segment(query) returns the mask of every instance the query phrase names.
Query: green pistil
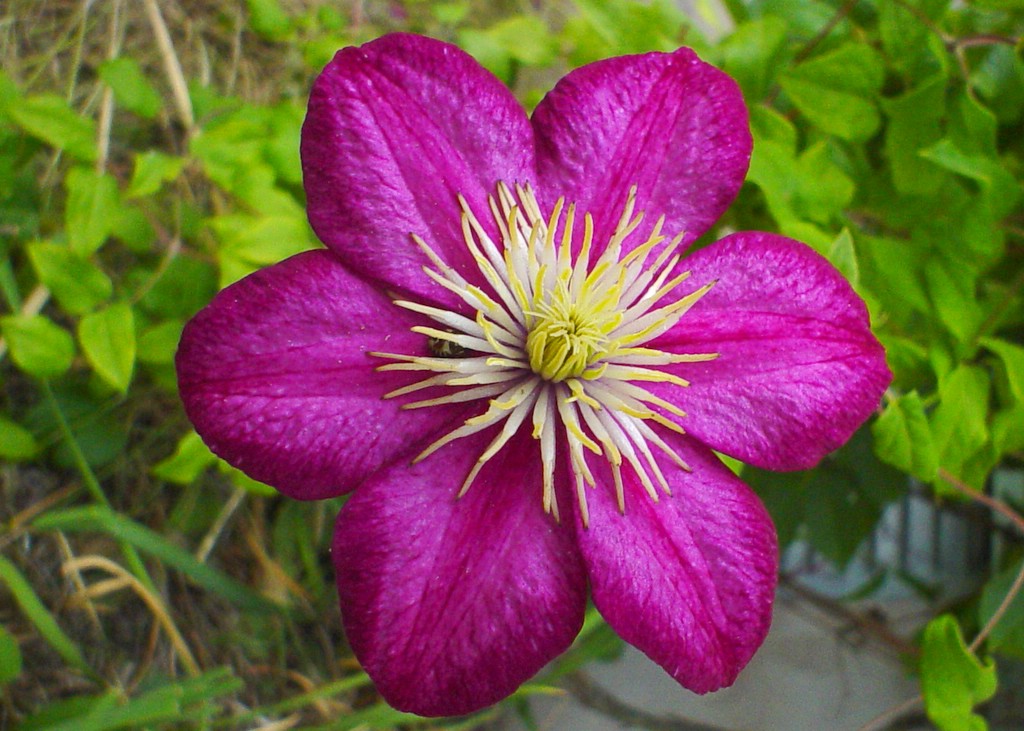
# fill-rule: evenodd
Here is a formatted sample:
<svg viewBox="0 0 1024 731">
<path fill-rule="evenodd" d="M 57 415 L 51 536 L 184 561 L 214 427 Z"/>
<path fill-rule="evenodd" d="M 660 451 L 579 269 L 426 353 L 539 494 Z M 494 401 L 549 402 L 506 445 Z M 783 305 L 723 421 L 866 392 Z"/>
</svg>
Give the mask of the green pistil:
<svg viewBox="0 0 1024 731">
<path fill-rule="evenodd" d="M 556 382 L 582 376 L 588 368 L 607 354 L 607 336 L 595 319 L 572 307 L 549 306 L 545 308 L 548 312 L 539 314 L 527 337 L 526 348 L 532 370 L 546 380 Z"/>
</svg>

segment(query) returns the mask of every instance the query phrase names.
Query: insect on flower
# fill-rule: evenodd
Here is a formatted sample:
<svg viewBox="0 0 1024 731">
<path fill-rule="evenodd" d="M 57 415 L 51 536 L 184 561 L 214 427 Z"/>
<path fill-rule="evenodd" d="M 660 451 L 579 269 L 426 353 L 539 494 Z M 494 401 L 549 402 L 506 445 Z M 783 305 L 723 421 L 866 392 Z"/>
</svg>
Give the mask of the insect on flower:
<svg viewBox="0 0 1024 731">
<path fill-rule="evenodd" d="M 433 335 L 428 337 L 428 347 L 432 355 L 441 358 L 461 358 L 466 356 L 471 351 L 446 337 Z"/>
</svg>

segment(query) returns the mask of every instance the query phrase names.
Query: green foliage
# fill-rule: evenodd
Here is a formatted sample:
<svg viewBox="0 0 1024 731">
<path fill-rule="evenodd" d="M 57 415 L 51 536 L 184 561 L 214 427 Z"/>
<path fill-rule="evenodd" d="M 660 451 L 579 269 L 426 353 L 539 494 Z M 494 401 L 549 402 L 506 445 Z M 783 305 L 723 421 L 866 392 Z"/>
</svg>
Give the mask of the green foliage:
<svg viewBox="0 0 1024 731">
<path fill-rule="evenodd" d="M 90 117 L 83 117 L 70 108 L 66 101 L 54 95 L 47 94 L 6 102 L 6 111 L 11 120 L 28 134 L 80 160 L 87 162 L 94 161 L 98 154 L 95 142 L 96 136 L 96 128 L 94 120 Z"/>
<path fill-rule="evenodd" d="M 306 220 L 298 146 L 306 95 L 316 71 L 340 48 L 395 29 L 426 33 L 459 43 L 507 83 L 529 109 L 566 69 L 613 55 L 690 47 L 735 77 L 747 100 L 755 145 L 746 186 L 718 230 L 772 230 L 802 240 L 828 258 L 865 299 L 895 379 L 878 414 L 848 445 L 806 473 L 781 474 L 742 469 L 770 509 L 784 545 L 801 539 L 839 567 L 850 562 L 911 477 L 926 485 L 943 504 L 987 485 L 994 470 L 1024 463 L 1024 56 L 1024 5 L 1018 0 L 860 0 L 726 0 L 732 22 L 723 23 L 714 3 L 700 3 L 694 20 L 670 0 L 562 0 L 540 4 L 454 0 L 357 3 L 358 11 L 322 0 L 198 4 L 187 33 L 165 12 L 183 78 L 178 78 L 154 39 L 145 3 L 50 4 L 61 25 L 47 28 L 31 0 L 8 0 L 0 85 L 0 449 L 6 492 L 0 502 L 0 601 L 13 598 L 0 630 L 0 685 L 21 729 L 244 728 L 281 721 L 305 728 L 385 728 L 415 720 L 376 700 L 340 638 L 328 561 L 332 519 L 340 504 L 288 502 L 217 458 L 190 429 L 177 402 L 173 360 L 184 323 L 223 287 L 257 269 L 319 245 Z M 920 673 L 929 717 L 942 729 L 983 729 L 975 708 L 995 691 L 995 668 L 967 650 L 958 622 L 947 615 L 927 625 Z M 573 649 L 513 702 L 550 690 L 555 678 L 616 654 L 622 645 L 592 610 Z M 962 603 L 964 627 L 987 623 L 1016 583 L 1021 556 L 1009 550 L 977 593 Z M 1024 658 L 1024 598 L 1015 598 L 983 646 L 999 656 Z M 170 622 L 193 628 L 184 641 L 203 649 L 203 667 L 235 666 L 185 679 L 154 607 L 165 608 Z M 68 562 L 96 555 L 116 564 L 156 601 L 151 606 L 95 569 L 73 574 Z M 38 688 L 63 674 L 68 699 Z M 188 88 L 192 123 L 180 108 L 181 81 Z M 143 664 L 136 655 L 141 646 L 156 648 Z M 283 677 L 313 685 L 297 692 Z"/>
<path fill-rule="evenodd" d="M 995 664 L 981 662 L 967 647 L 956 619 L 950 615 L 943 615 L 933 620 L 925 629 L 923 643 L 921 663 L 922 686 L 927 716 L 943 731 L 984 731 L 989 727 L 982 717 L 973 713 L 973 707 L 993 696 L 997 687 Z"/>
<path fill-rule="evenodd" d="M 292 28 L 291 20 L 282 7 L 278 0 L 245 0 L 248 8 L 250 17 L 250 25 L 254 32 L 266 39 L 272 41 L 284 40 L 289 34 Z"/>
<path fill-rule="evenodd" d="M 780 83 L 793 105 L 823 132 L 851 141 L 865 141 L 879 128 L 880 118 L 875 101 L 884 81 L 885 71 L 881 56 L 868 45 L 849 43 L 827 53 L 795 66 L 780 78 Z"/>
<path fill-rule="evenodd" d="M 101 247 L 113 230 L 113 225 L 119 211 L 120 203 L 117 181 L 108 174 L 98 174 L 88 169 L 77 167 L 69 171 L 65 180 L 67 191 L 67 205 L 65 215 L 65 225 L 70 248 L 79 255 L 88 256 L 94 253 Z"/>
<path fill-rule="evenodd" d="M 134 319 L 131 307 L 124 303 L 118 303 L 84 316 L 79 323 L 78 336 L 84 354 L 98 375 L 110 385 L 121 392 L 127 391 L 135 364 L 136 348 Z"/>
<path fill-rule="evenodd" d="M 113 290 L 113 284 L 109 276 L 88 257 L 77 253 L 66 245 L 43 242 L 33 242 L 27 245 L 27 253 L 40 283 L 48 287 L 60 306 L 67 312 L 74 315 L 80 315 L 90 312 L 111 297 Z"/>
<path fill-rule="evenodd" d="M 545 23 L 537 16 L 521 15 L 505 19 L 484 30 L 466 29 L 459 34 L 459 45 L 473 55 L 487 68 L 500 78 L 508 82 L 513 81 L 515 72 L 522 66 L 542 66 L 551 64 L 556 60 L 557 42 Z"/>
<path fill-rule="evenodd" d="M 929 482 L 935 479 L 938 467 L 938 456 L 923 402 L 916 391 L 910 391 L 889 404 L 872 426 L 872 431 L 875 438 L 875 449 L 880 459 L 915 477 Z"/>
<path fill-rule="evenodd" d="M 133 112 L 147 119 L 155 117 L 162 110 L 162 99 L 146 78 L 138 62 L 134 58 L 122 57 L 106 61 L 99 69 L 100 78 L 110 86 L 118 103 Z"/>
<path fill-rule="evenodd" d="M 39 453 L 40 449 L 38 442 L 30 432 L 15 422 L 5 418 L 0 417 L 0 458 L 13 462 L 31 459 Z"/>
<path fill-rule="evenodd" d="M 74 341 L 68 332 L 42 315 L 11 315 L 0 318 L 0 330 L 8 345 L 12 358 L 16 365 L 28 374 L 41 378 L 52 378 L 62 375 L 70 369 L 75 355 Z"/>
</svg>

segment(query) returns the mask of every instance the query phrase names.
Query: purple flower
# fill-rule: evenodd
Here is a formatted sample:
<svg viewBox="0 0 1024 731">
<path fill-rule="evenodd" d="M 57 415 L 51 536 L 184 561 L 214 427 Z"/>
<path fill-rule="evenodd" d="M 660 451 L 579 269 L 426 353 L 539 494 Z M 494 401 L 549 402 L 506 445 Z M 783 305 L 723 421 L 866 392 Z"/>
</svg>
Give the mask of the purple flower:
<svg viewBox="0 0 1024 731">
<path fill-rule="evenodd" d="M 504 698 L 572 643 L 581 625 L 588 593 L 611 627 L 699 694 L 732 683 L 769 631 L 778 547 L 770 519 L 755 495 L 718 460 L 712 449 L 764 468 L 807 469 L 845 441 L 877 405 L 890 377 L 863 303 L 831 264 L 801 243 L 766 233 L 735 233 L 684 258 L 683 251 L 727 208 L 743 181 L 752 148 L 746 110 L 736 83 L 686 49 L 605 60 L 567 74 L 529 118 L 506 88 L 461 50 L 433 39 L 393 35 L 339 52 L 315 83 L 301 137 L 309 220 L 328 249 L 300 254 L 226 288 L 185 329 L 177 359 L 182 398 L 194 426 L 214 451 L 248 474 L 302 500 L 352 493 L 338 519 L 333 548 L 344 626 L 355 654 L 392 706 L 426 715 L 464 714 Z"/>
</svg>

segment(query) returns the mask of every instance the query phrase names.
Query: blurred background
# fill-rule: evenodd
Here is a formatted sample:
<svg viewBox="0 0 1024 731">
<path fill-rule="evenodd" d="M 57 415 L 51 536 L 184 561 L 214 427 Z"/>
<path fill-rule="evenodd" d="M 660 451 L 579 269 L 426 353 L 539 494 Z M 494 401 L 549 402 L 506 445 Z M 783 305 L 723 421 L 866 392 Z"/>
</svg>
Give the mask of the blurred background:
<svg viewBox="0 0 1024 731">
<path fill-rule="evenodd" d="M 129 729 L 704 729 L 764 731 L 937 728 L 945 731 L 1024 728 L 1024 518 L 1024 213 L 1021 203 L 1024 98 L 1022 0 L 555 0 L 342 2 L 321 0 L 2 0 L 0 21 L 0 729 Z M 775 624 L 765 646 L 732 689 L 696 697 L 618 640 L 592 610 L 576 646 L 505 703 L 469 718 L 427 721 L 389 709 L 351 655 L 341 630 L 327 546 L 340 500 L 306 503 L 287 500 L 216 459 L 190 429 L 176 396 L 173 357 L 183 323 L 226 284 L 317 243 L 306 221 L 298 153 L 299 130 L 311 81 L 336 50 L 400 29 L 456 42 L 508 84 L 529 110 L 568 69 L 608 56 L 689 46 L 738 80 L 750 107 L 755 149 L 747 182 L 733 207 L 699 245 L 739 228 L 777 231 L 806 242 L 830 259 L 864 297 L 896 378 L 877 415 L 841 450 L 810 472 L 780 475 L 734 465 L 765 499 L 785 547 Z"/>
</svg>

